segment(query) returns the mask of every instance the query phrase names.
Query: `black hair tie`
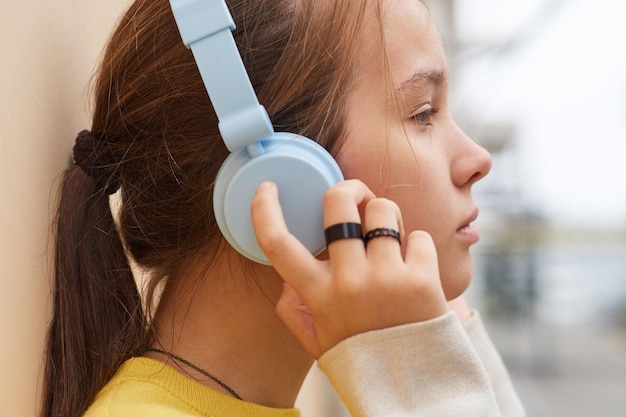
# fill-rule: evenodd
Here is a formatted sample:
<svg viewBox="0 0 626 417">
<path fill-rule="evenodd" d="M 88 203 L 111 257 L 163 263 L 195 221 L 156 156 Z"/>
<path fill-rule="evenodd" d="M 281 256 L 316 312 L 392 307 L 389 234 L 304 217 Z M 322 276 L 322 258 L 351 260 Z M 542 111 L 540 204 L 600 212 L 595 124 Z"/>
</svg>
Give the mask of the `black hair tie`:
<svg viewBox="0 0 626 417">
<path fill-rule="evenodd" d="M 119 169 L 118 164 L 108 146 L 97 141 L 89 130 L 83 130 L 77 136 L 73 149 L 73 161 L 77 165 L 89 176 L 93 178 L 99 188 L 104 190 L 105 194 L 109 195 L 114 193 L 119 189 L 120 183 Z"/>
</svg>

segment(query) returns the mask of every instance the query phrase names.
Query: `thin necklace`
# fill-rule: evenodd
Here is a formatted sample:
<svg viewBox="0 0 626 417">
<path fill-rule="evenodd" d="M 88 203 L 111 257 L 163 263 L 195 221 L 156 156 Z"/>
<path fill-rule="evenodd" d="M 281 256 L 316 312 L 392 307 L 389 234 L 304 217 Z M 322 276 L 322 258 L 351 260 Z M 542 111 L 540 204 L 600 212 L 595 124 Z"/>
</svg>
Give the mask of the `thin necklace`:
<svg viewBox="0 0 626 417">
<path fill-rule="evenodd" d="M 208 377 L 212 380 L 218 384 L 239 400 L 243 401 L 242 397 L 241 397 L 231 388 L 218 378 L 194 364 L 181 357 L 167 351 L 156 348 L 149 348 L 145 351 L 159 353 L 167 356 L 177 361 L 190 367 Z"/>
</svg>

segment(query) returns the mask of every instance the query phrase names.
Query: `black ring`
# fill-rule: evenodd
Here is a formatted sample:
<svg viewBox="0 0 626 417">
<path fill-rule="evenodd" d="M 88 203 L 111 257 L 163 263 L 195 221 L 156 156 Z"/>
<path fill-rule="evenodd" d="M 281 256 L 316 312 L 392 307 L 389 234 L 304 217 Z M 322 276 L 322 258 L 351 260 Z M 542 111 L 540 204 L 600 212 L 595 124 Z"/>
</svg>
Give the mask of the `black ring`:
<svg viewBox="0 0 626 417">
<path fill-rule="evenodd" d="M 368 242 L 373 239 L 379 237 L 391 237 L 397 239 L 398 243 L 401 243 L 400 233 L 397 230 L 389 228 L 376 228 L 369 231 L 365 234 L 364 239 L 365 246 L 367 246 Z"/>
<path fill-rule="evenodd" d="M 357 238 L 363 240 L 362 228 L 360 223 L 355 223 L 347 222 L 345 223 L 340 223 L 330 226 L 324 230 L 324 233 L 327 246 L 331 244 L 332 242 L 343 239 Z"/>
</svg>

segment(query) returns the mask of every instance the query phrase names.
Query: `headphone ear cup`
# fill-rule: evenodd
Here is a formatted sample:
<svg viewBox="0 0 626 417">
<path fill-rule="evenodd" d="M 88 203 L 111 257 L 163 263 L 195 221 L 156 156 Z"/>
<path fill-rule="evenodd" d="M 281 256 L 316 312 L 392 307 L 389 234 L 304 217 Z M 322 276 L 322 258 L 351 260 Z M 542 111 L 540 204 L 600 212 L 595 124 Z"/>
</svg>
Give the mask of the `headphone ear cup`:
<svg viewBox="0 0 626 417">
<path fill-rule="evenodd" d="M 252 200 L 259 185 L 266 180 L 274 181 L 279 188 L 281 208 L 289 231 L 313 254 L 319 254 L 325 247 L 322 206 L 324 193 L 343 178 L 340 168 L 330 154 L 316 142 L 299 135 L 287 133 L 276 133 L 261 142 L 265 152 L 252 158 L 244 148 L 230 155 L 221 167 L 216 180 L 213 199 L 215 215 L 220 230 L 229 243 L 241 254 L 256 262 L 269 265 L 269 261 L 258 245 L 252 224 L 250 209 Z"/>
</svg>

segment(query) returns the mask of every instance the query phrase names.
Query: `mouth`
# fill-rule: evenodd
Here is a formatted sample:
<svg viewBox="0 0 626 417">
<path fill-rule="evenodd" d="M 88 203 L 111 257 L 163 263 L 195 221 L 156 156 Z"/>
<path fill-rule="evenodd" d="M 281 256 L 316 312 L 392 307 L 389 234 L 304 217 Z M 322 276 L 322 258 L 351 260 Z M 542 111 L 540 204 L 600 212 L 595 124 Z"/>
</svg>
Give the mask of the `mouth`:
<svg viewBox="0 0 626 417">
<path fill-rule="evenodd" d="M 476 207 L 471 214 L 467 218 L 461 226 L 456 230 L 456 234 L 473 243 L 477 242 L 480 238 L 479 234 L 478 229 L 471 224 L 477 219 L 479 211 Z"/>
</svg>

